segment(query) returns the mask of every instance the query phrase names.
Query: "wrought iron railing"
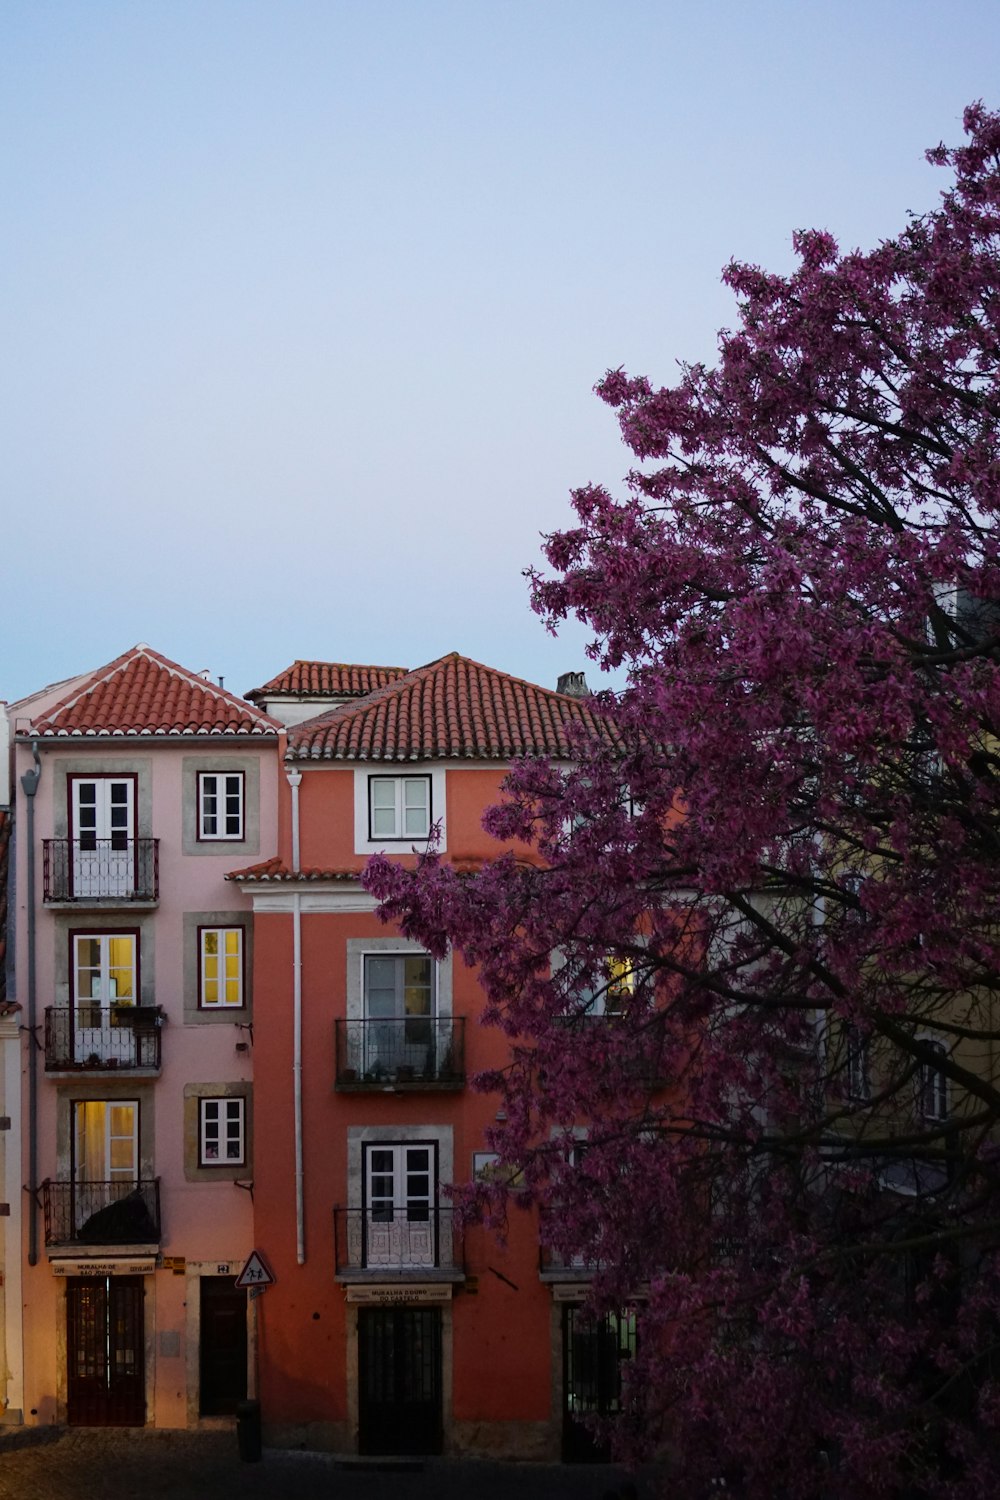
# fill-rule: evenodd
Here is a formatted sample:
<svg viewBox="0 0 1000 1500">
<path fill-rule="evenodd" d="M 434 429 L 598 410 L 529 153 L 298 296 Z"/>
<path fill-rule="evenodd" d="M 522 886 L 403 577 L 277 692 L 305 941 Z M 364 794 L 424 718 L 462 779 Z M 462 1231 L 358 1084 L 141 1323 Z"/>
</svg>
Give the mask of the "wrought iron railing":
<svg viewBox="0 0 1000 1500">
<path fill-rule="evenodd" d="M 45 1238 L 46 1245 L 73 1243 L 100 1245 L 157 1243 L 160 1237 L 159 1180 L 55 1181 L 46 1179 L 42 1185 Z"/>
<path fill-rule="evenodd" d="M 335 1262 L 337 1274 L 352 1270 L 423 1271 L 447 1269 L 461 1270 L 463 1262 L 461 1229 L 453 1209 L 422 1205 L 406 1207 L 367 1209 L 334 1208 Z"/>
<path fill-rule="evenodd" d="M 109 1071 L 142 1069 L 157 1070 L 161 1066 L 160 1028 L 163 1017 L 159 1007 L 127 1005 L 113 1001 L 108 1009 L 95 1001 L 81 1001 L 74 1007 L 48 1007 L 45 1012 L 45 1068 L 50 1071 Z"/>
<path fill-rule="evenodd" d="M 465 1081 L 464 1044 L 464 1018 L 439 1016 L 335 1021 L 335 1081 L 338 1089 L 379 1089 L 389 1087 L 412 1090 L 430 1086 L 461 1088 Z"/>
<path fill-rule="evenodd" d="M 158 899 L 158 839 L 113 837 L 106 839 L 43 839 L 43 899 L 48 902 L 127 901 L 153 901 Z"/>
<path fill-rule="evenodd" d="M 590 1276 L 600 1267 L 597 1259 L 587 1254 L 581 1254 L 560 1250 L 542 1243 L 539 1247 L 539 1271 L 550 1275 L 554 1273 L 565 1274 L 569 1277 Z"/>
<path fill-rule="evenodd" d="M 592 1275 L 601 1265 L 599 1249 L 592 1245 L 584 1249 L 578 1249 L 571 1244 L 566 1244 L 564 1237 L 559 1231 L 565 1224 L 565 1211 L 553 1204 L 541 1210 L 539 1218 L 539 1271 L 544 1274 L 561 1273 L 571 1278 Z M 563 1244 L 558 1246 L 551 1241 L 563 1239 Z"/>
</svg>

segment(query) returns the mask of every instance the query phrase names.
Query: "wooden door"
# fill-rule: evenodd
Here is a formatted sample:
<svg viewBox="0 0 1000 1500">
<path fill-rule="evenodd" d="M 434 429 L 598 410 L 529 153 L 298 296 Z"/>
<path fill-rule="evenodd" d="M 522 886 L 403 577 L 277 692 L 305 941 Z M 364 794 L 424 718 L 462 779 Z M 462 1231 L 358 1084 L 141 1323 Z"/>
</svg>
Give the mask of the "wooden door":
<svg viewBox="0 0 1000 1500">
<path fill-rule="evenodd" d="M 247 1292 L 235 1288 L 232 1277 L 201 1277 L 200 1282 L 200 1388 L 199 1411 L 202 1416 L 233 1415 L 238 1402 L 247 1398 Z"/>
<path fill-rule="evenodd" d="M 105 1426 L 136 1426 L 145 1424 L 143 1279 L 139 1277 L 103 1277 L 69 1278 L 67 1282 L 67 1418 L 70 1425 Z"/>
</svg>

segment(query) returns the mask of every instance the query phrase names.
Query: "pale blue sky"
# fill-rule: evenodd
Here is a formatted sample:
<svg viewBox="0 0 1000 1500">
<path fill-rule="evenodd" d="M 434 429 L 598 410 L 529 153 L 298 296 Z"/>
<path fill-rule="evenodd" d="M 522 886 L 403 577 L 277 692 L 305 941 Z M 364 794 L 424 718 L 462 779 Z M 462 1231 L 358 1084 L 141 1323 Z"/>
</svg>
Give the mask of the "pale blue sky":
<svg viewBox="0 0 1000 1500">
<path fill-rule="evenodd" d="M 613 417 L 590 390 L 608 366 L 671 380 L 676 359 L 708 359 L 734 308 L 718 277 L 731 255 L 787 269 L 793 228 L 826 226 L 845 244 L 869 245 L 933 203 L 945 177 L 922 161 L 926 145 L 959 139 L 962 107 L 977 96 L 1000 106 L 1000 6 L 993 0 L 857 0 L 853 3 L 662 0 L 490 0 L 0 0 L 0 110 L 3 306 L 2 453 L 7 599 L 0 649 L 0 695 L 9 699 L 107 660 L 140 640 L 245 692 L 299 656 L 416 665 L 453 648 L 542 683 L 584 663 L 582 628 L 552 642 L 529 610 L 521 569 L 538 559 L 538 534 L 569 522 L 568 490 L 591 479 L 616 485 L 629 466 Z"/>
</svg>

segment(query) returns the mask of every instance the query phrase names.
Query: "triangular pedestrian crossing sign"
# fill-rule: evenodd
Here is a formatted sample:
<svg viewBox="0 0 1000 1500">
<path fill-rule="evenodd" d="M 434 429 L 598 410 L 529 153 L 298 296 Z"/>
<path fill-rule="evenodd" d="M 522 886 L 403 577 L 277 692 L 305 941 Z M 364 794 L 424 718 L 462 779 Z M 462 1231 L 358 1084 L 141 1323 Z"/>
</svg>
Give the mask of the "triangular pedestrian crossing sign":
<svg viewBox="0 0 1000 1500">
<path fill-rule="evenodd" d="M 249 1257 L 238 1277 L 235 1284 L 238 1289 L 268 1286 L 274 1284 L 275 1278 L 258 1251 L 254 1250 Z"/>
</svg>

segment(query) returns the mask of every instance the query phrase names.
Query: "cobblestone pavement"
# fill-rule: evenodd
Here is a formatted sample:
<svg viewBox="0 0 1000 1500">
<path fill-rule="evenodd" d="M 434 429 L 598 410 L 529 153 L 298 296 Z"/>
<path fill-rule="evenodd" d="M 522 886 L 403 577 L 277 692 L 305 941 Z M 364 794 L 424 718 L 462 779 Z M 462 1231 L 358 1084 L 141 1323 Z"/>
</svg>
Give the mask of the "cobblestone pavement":
<svg viewBox="0 0 1000 1500">
<path fill-rule="evenodd" d="M 405 1467 L 375 1460 L 345 1460 L 334 1455 L 265 1449 L 261 1463 L 249 1464 L 239 1461 L 235 1434 L 109 1429 L 64 1431 L 44 1442 L 30 1441 L 24 1432 L 0 1439 L 0 1500 L 219 1500 L 427 1500 L 602 1500 L 625 1480 L 624 1472 L 615 1468 L 430 1459 Z M 650 1500 L 652 1487 L 640 1481 L 639 1500 Z"/>
</svg>

